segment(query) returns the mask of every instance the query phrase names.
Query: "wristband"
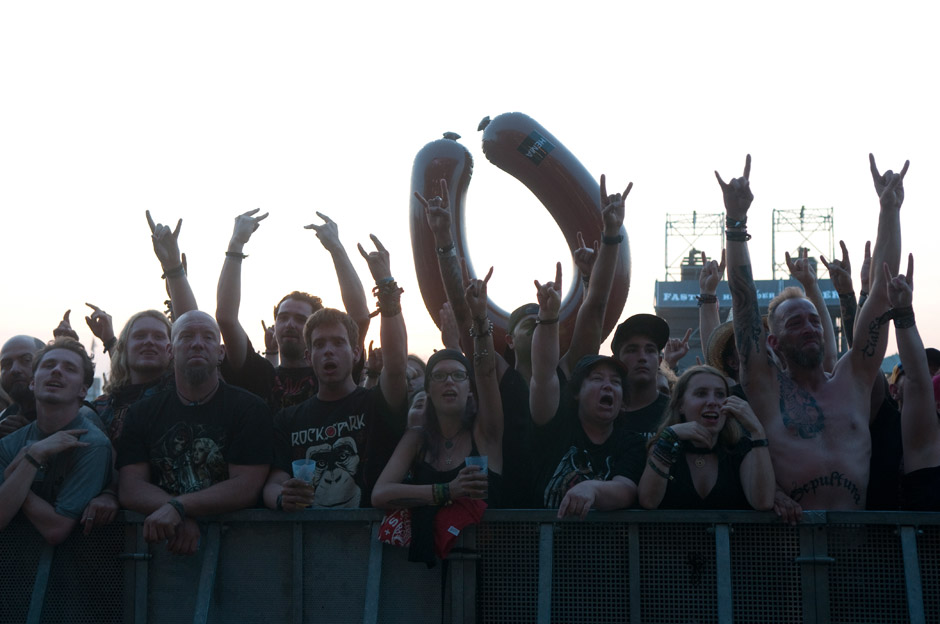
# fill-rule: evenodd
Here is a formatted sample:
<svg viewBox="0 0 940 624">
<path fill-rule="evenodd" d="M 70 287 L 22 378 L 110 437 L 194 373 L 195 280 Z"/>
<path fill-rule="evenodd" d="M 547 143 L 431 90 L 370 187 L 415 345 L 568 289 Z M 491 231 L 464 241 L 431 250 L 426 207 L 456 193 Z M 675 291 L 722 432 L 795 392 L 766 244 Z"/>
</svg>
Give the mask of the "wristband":
<svg viewBox="0 0 940 624">
<path fill-rule="evenodd" d="M 840 299 L 847 299 L 854 298 L 854 292 L 850 292 L 848 293 L 839 293 L 838 295 Z"/>
<path fill-rule="evenodd" d="M 117 338 L 112 336 L 112 338 L 103 344 L 103 350 L 110 354 L 116 346 L 117 342 Z"/>
<path fill-rule="evenodd" d="M 672 475 L 661 470 L 655 463 L 653 459 L 649 459 L 648 464 L 654 471 L 658 475 L 668 480 L 673 480 L 674 478 Z"/>
<path fill-rule="evenodd" d="M 439 256 L 456 255 L 454 241 L 444 246 L 435 248 Z"/>
<path fill-rule="evenodd" d="M 623 242 L 623 234 L 617 234 L 616 236 L 612 236 L 602 235 L 602 243 L 606 245 L 618 245 Z"/>
<path fill-rule="evenodd" d="M 244 259 L 248 257 L 247 254 L 236 252 L 226 251 L 225 255 L 227 258 L 231 258 L 236 260 L 240 262 Z"/>
<path fill-rule="evenodd" d="M 186 273 L 182 265 L 178 265 L 175 269 L 165 270 L 163 277 L 166 279 L 181 277 Z"/>
<path fill-rule="evenodd" d="M 477 338 L 491 336 L 493 333 L 494 324 L 489 318 L 485 317 L 482 319 L 474 319 L 474 323 L 472 323 L 469 331 L 470 337 Z M 476 329 L 476 323 L 482 323 L 484 322 L 487 324 L 485 329 L 479 330 Z"/>
<path fill-rule="evenodd" d="M 169 500 L 165 503 L 168 504 L 178 513 L 181 522 L 185 520 L 186 517 L 185 508 L 181 501 L 174 498 Z"/>
<path fill-rule="evenodd" d="M 283 504 L 283 495 L 282 493 L 277 496 L 276 501 L 276 510 L 280 511 L 284 511 Z"/>
<path fill-rule="evenodd" d="M 892 309 L 891 314 L 896 329 L 904 329 L 912 327 L 915 323 L 915 316 L 912 306 L 907 306 L 903 307 Z"/>
<path fill-rule="evenodd" d="M 747 218 L 746 216 L 741 219 L 734 219 L 730 217 L 726 217 L 726 228 L 731 229 L 735 229 L 742 228 L 746 227 Z"/>
<path fill-rule="evenodd" d="M 535 321 L 537 325 L 546 325 L 555 324 L 559 322 L 559 317 L 555 317 L 554 319 L 542 319 L 537 317 Z"/>
<path fill-rule="evenodd" d="M 742 229 L 740 230 L 726 230 L 726 237 L 728 241 L 737 242 L 746 242 L 751 239 L 751 235 L 746 232 L 746 231 Z"/>
<path fill-rule="evenodd" d="M 32 455 L 27 452 L 24 454 L 24 458 L 35 467 L 39 470 L 45 470 L 45 465 L 38 462 Z"/>
<path fill-rule="evenodd" d="M 718 303 L 717 295 L 713 294 L 704 294 L 704 293 L 697 296 L 696 298 L 698 301 L 698 306 L 701 307 L 705 304 Z"/>
</svg>

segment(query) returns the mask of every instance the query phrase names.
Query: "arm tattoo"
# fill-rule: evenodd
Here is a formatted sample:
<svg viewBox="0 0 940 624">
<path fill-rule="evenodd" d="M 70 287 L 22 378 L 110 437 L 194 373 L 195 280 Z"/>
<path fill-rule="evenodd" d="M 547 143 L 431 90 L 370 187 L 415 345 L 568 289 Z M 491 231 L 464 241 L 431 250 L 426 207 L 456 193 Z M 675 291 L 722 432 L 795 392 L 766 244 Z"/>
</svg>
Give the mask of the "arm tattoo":
<svg viewBox="0 0 940 624">
<path fill-rule="evenodd" d="M 842 327 L 848 346 L 851 347 L 853 343 L 854 326 L 857 312 L 857 304 L 854 292 L 850 295 L 840 296 L 840 311 L 842 319 Z"/>
<path fill-rule="evenodd" d="M 824 414 L 813 396 L 793 382 L 786 373 L 778 371 L 778 381 L 780 388 L 780 395 L 779 408 L 783 423 L 788 431 L 794 431 L 802 438 L 807 439 L 816 437 L 824 428 Z"/>
<path fill-rule="evenodd" d="M 890 318 L 890 311 L 872 320 L 869 326 L 869 330 L 866 344 L 861 350 L 862 355 L 866 357 L 875 357 L 877 347 L 880 337 L 880 331 L 882 326 L 889 322 Z"/>
<path fill-rule="evenodd" d="M 469 313 L 465 300 L 463 276 L 457 255 L 447 255 L 439 258 L 440 271 L 447 296 L 458 324 L 458 328 L 462 328 L 471 321 Z"/>
<path fill-rule="evenodd" d="M 736 270 L 729 272 L 729 286 L 732 296 L 734 315 L 734 327 L 735 337 L 742 365 L 746 365 L 752 353 L 760 353 L 761 349 L 760 338 L 762 328 L 761 319 L 757 302 L 757 295 L 750 264 L 740 265 Z"/>
</svg>

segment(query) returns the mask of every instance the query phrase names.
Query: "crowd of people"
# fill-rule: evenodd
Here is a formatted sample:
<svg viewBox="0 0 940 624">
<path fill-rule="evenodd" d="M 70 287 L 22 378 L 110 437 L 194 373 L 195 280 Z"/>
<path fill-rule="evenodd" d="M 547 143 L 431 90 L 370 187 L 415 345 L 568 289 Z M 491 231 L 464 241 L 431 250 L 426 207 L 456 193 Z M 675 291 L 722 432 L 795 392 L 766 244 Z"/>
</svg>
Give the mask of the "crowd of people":
<svg viewBox="0 0 940 624">
<path fill-rule="evenodd" d="M 494 344 L 493 322 L 487 317 L 487 289 L 494 268 L 482 279 L 470 279 L 456 252 L 445 183 L 439 196 L 422 198 L 448 299 L 441 312 L 441 347 L 426 359 L 409 353 L 401 293 L 392 273 L 389 250 L 373 235 L 374 251 L 357 246 L 370 271 L 378 309 L 371 315 L 366 293 L 332 219 L 308 226 L 331 255 L 345 309 L 326 308 L 320 299 L 297 289 L 277 303 L 259 353 L 238 319 L 244 249 L 267 215 L 254 210 L 237 216 L 218 284 L 215 316 L 197 309 L 174 228 L 148 220 L 170 298 L 168 312 L 141 310 L 117 333 L 107 312 L 92 304 L 86 322 L 111 359 L 111 373 L 100 397 L 86 401 L 95 366 L 66 316 L 49 341 L 18 335 L 1 346 L 0 374 L 6 405 L 0 417 L 0 531 L 21 512 L 51 544 L 112 522 L 121 508 L 144 514 L 144 538 L 182 555 L 199 549 L 201 518 L 257 506 L 291 514 L 307 508 L 379 507 L 395 512 L 408 509 L 417 530 L 450 506 L 554 509 L 559 518 L 584 518 L 591 511 L 639 508 L 775 510 L 785 522 L 797 523 L 803 510 L 940 510 L 940 351 L 923 348 L 913 312 L 913 257 L 900 272 L 900 214 L 907 168 L 880 173 L 872 156 L 871 170 L 879 208 L 874 245 L 866 248 L 857 299 L 845 244 L 840 259 L 821 258 L 839 294 L 849 349 L 840 356 L 813 262 L 804 255 L 786 262 L 801 287 L 786 288 L 761 315 L 749 259 L 747 219 L 752 200 L 749 155 L 742 176 L 726 182 L 716 173 L 726 209 L 726 243 L 720 261 L 702 258 L 699 303 L 703 348 L 699 364 L 678 373 L 694 328 L 672 329 L 655 314 L 635 314 L 616 327 L 609 355 L 600 354 L 604 315 L 624 234 L 625 204 L 632 186 L 610 195 L 601 176 L 602 231 L 579 233 L 579 240 L 600 240 L 575 254 L 586 288 L 569 341 L 560 337 L 561 263 L 548 282 L 535 281 L 533 299 L 511 313 L 504 344 Z M 880 371 L 893 321 L 901 363 L 887 379 Z M 734 319 L 721 324 L 716 290 L 727 270 Z M 365 336 L 375 316 L 380 324 L 379 346 L 365 346 Z"/>
</svg>

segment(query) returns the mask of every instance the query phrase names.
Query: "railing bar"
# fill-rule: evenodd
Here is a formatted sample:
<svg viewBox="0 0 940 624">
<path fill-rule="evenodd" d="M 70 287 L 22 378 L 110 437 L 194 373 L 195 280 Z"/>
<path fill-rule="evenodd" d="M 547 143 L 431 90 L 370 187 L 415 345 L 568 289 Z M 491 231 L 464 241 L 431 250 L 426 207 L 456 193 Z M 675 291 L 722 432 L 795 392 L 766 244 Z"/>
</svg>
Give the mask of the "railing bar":
<svg viewBox="0 0 940 624">
<path fill-rule="evenodd" d="M 539 546 L 538 608 L 537 613 L 537 623 L 542 624 L 550 624 L 551 618 L 553 547 L 554 523 L 540 523 Z"/>
<path fill-rule="evenodd" d="M 369 552 L 369 557 L 363 616 L 363 624 L 374 624 L 378 621 L 383 551 L 383 543 L 379 541 L 379 533 L 382 522 L 374 521 L 371 525 L 371 538 Z"/>
<path fill-rule="evenodd" d="M 715 539 L 716 557 L 718 618 L 720 623 L 729 624 L 733 623 L 733 605 L 730 544 L 730 535 L 729 524 L 717 524 L 715 528 Z"/>
<path fill-rule="evenodd" d="M 146 624 L 149 607 L 148 601 L 149 597 L 148 589 L 150 556 L 138 558 L 135 564 L 135 589 L 134 612 L 134 620 L 135 624 Z M 149 546 L 143 536 L 143 524 L 135 524 L 135 551 L 138 553 L 147 553 L 149 556 Z"/>
<path fill-rule="evenodd" d="M 37 567 L 30 603 L 27 619 L 27 624 L 39 624 L 41 618 L 55 551 L 55 547 L 47 543 L 45 543 Z"/>
<path fill-rule="evenodd" d="M 304 595 L 303 586 L 303 567 L 304 553 L 303 524 L 299 522 L 295 522 L 292 526 L 292 583 L 291 592 L 292 614 L 292 622 L 295 624 L 301 624 L 303 620 Z"/>
<path fill-rule="evenodd" d="M 632 523 L 628 525 L 628 553 L 630 604 L 630 622 L 641 622 L 641 586 L 640 555 L 639 525 Z"/>
<path fill-rule="evenodd" d="M 923 624 L 925 620 L 923 601 L 923 595 L 916 536 L 916 529 L 911 526 L 902 526 L 900 530 L 901 541 L 909 616 L 911 624 Z"/>
<path fill-rule="evenodd" d="M 207 539 L 203 559 L 193 620 L 194 624 L 203 624 L 207 622 L 211 599 L 214 588 L 220 551 L 221 532 L 219 523 L 209 523 Z"/>
</svg>

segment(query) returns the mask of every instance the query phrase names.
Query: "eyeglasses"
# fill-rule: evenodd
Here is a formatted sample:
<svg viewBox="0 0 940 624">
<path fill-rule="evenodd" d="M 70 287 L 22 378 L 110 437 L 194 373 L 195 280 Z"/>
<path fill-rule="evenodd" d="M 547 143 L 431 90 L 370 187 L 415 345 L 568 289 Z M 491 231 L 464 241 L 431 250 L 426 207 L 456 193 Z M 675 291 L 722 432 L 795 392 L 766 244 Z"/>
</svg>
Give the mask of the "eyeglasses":
<svg viewBox="0 0 940 624">
<path fill-rule="evenodd" d="M 447 372 L 436 371 L 431 373 L 430 377 L 433 381 L 440 382 L 446 381 L 448 377 L 452 379 L 456 382 L 460 382 L 468 379 L 468 372 L 461 370 L 455 370 L 457 371 Z"/>
</svg>

